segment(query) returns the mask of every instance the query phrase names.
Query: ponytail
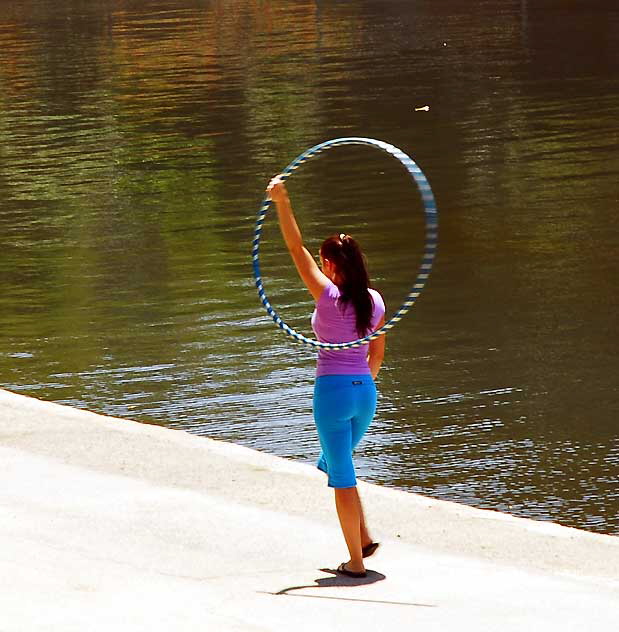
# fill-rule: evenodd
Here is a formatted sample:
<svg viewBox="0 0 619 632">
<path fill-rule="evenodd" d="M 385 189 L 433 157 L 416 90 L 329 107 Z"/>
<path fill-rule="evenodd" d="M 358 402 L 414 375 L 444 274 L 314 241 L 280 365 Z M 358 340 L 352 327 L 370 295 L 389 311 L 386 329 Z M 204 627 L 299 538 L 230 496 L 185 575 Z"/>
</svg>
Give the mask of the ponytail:
<svg viewBox="0 0 619 632">
<path fill-rule="evenodd" d="M 359 338 L 365 337 L 370 332 L 373 309 L 373 301 L 368 290 L 370 283 L 365 258 L 358 243 L 350 235 L 340 234 L 327 238 L 323 243 L 320 249 L 320 254 L 334 264 L 339 278 L 337 283 L 341 293 L 341 299 L 345 302 L 350 301 L 355 309 L 356 321 L 356 328 Z"/>
</svg>

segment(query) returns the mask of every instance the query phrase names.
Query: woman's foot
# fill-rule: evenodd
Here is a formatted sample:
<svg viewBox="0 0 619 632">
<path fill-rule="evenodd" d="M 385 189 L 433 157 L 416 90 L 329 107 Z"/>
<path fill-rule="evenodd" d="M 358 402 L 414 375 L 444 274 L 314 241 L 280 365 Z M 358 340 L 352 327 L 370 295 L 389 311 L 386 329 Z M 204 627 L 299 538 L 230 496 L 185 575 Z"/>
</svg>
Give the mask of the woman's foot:
<svg viewBox="0 0 619 632">
<path fill-rule="evenodd" d="M 337 568 L 337 572 L 352 578 L 362 578 L 367 576 L 367 571 L 362 567 L 356 568 L 349 568 L 350 561 L 347 563 L 343 563 Z"/>
<path fill-rule="evenodd" d="M 366 558 L 372 556 L 378 548 L 379 547 L 379 543 L 370 541 L 369 543 L 362 547 L 362 554 L 363 558 Z"/>
</svg>

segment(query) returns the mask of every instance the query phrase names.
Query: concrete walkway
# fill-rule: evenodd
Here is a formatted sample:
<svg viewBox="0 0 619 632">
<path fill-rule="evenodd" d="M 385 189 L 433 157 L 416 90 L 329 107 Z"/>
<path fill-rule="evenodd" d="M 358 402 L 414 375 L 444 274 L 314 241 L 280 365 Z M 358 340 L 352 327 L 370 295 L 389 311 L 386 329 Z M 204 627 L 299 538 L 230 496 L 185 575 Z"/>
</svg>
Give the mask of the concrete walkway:
<svg viewBox="0 0 619 632">
<path fill-rule="evenodd" d="M 430 631 L 613 631 L 619 626 L 619 539 L 480 510 L 362 483 L 360 488 L 374 535 L 383 545 L 370 561 L 368 579 L 354 580 L 335 575 L 333 569 L 347 557 L 324 476 L 313 468 L 233 445 L 193 436 L 182 432 L 105 417 L 0 391 L 0 632 L 56 631 L 60 632 L 183 631 L 399 630 Z"/>
</svg>

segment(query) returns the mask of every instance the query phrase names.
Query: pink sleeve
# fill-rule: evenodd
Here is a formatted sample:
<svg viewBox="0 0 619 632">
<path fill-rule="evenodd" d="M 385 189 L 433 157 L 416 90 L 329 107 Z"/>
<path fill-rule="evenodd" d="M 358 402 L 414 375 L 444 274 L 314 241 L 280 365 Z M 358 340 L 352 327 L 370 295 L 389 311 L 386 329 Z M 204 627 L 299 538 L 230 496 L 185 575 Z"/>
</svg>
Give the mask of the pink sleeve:
<svg viewBox="0 0 619 632">
<path fill-rule="evenodd" d="M 333 282 L 329 281 L 323 290 L 319 298 L 316 302 L 317 306 L 327 298 L 333 300 L 339 298 L 339 291 L 337 287 Z"/>
<path fill-rule="evenodd" d="M 376 290 L 370 289 L 370 292 L 374 303 L 374 307 L 372 317 L 372 327 L 374 328 L 380 321 L 385 315 L 386 310 L 383 298 Z"/>
</svg>

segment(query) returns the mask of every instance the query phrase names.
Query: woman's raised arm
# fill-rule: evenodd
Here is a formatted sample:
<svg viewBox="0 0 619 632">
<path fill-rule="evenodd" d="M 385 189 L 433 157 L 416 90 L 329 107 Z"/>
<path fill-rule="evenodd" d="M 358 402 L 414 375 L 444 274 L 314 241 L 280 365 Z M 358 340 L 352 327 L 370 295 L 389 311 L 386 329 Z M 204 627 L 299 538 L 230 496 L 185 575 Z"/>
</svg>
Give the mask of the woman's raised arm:
<svg viewBox="0 0 619 632">
<path fill-rule="evenodd" d="M 316 262 L 304 245 L 301 232 L 296 221 L 285 185 L 279 176 L 274 176 L 268 186 L 266 192 L 274 203 L 276 208 L 280 227 L 284 240 L 299 274 L 315 301 L 318 301 L 329 281 L 328 277 L 321 271 Z"/>
</svg>

